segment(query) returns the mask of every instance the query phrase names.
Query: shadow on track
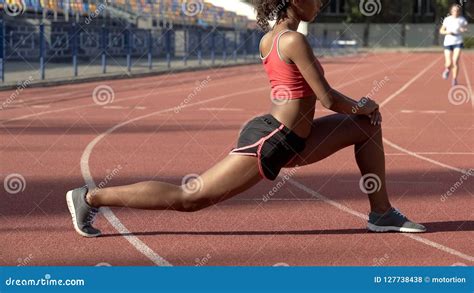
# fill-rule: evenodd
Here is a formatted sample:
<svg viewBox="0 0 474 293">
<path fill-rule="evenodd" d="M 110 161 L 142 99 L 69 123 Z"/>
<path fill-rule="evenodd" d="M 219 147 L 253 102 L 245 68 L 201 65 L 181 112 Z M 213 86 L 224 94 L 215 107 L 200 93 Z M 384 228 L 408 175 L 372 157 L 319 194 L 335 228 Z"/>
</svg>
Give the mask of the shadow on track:
<svg viewBox="0 0 474 293">
<path fill-rule="evenodd" d="M 356 228 L 352 229 L 336 229 L 314 230 L 302 230 L 280 231 L 161 231 L 139 232 L 128 234 L 105 234 L 100 237 L 118 237 L 134 235 L 137 236 L 148 236 L 171 235 L 186 235 L 209 236 L 262 236 L 285 235 L 332 235 L 355 234 L 363 234 L 372 233 L 363 228 Z M 427 227 L 428 231 L 422 234 L 430 233 L 445 232 L 470 231 L 474 231 L 474 221 L 446 221 L 444 222 L 434 222 L 422 223 Z"/>
</svg>

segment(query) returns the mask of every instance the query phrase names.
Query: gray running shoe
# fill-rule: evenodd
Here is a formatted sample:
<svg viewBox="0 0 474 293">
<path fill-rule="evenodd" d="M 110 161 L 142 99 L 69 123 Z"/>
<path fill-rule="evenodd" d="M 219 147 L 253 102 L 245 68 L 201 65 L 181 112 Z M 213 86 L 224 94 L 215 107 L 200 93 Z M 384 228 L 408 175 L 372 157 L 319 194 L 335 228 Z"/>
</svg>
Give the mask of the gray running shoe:
<svg viewBox="0 0 474 293">
<path fill-rule="evenodd" d="M 372 211 L 369 215 L 369 219 L 367 228 L 371 231 L 376 232 L 386 232 L 393 231 L 409 233 L 416 233 L 425 232 L 426 228 L 422 225 L 411 221 L 403 214 L 397 209 L 392 207 L 388 211 L 383 214 L 379 214 Z"/>
<path fill-rule="evenodd" d="M 450 71 L 446 69 L 443 73 L 442 76 L 443 79 L 447 80 L 449 77 Z"/>
<path fill-rule="evenodd" d="M 81 236 L 88 237 L 96 237 L 101 234 L 100 230 L 96 229 L 92 227 L 95 217 L 99 210 L 96 208 L 92 207 L 87 203 L 85 198 L 88 191 L 88 187 L 84 186 L 67 192 L 66 197 L 67 205 L 72 217 L 73 224 L 75 229 Z"/>
</svg>

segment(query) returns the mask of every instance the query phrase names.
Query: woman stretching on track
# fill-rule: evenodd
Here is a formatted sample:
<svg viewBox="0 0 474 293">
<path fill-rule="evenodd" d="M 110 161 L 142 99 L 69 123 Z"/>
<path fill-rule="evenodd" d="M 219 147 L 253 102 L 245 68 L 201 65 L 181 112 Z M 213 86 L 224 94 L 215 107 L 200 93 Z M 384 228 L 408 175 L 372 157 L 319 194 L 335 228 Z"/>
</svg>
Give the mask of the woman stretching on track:
<svg viewBox="0 0 474 293">
<path fill-rule="evenodd" d="M 461 6 L 457 4 L 453 4 L 450 9 L 450 15 L 444 19 L 442 27 L 440 29 L 440 34 L 445 35 L 444 43 L 445 65 L 445 69 L 442 75 L 443 79 L 447 80 L 452 69 L 453 72 L 452 79 L 452 86 L 456 86 L 458 84 L 457 80 L 459 69 L 459 62 L 461 51 L 464 47 L 462 33 L 467 32 L 468 21 L 461 15 Z"/>
<path fill-rule="evenodd" d="M 381 126 L 382 119 L 377 103 L 365 98 L 358 102 L 347 97 L 331 87 L 325 79 L 323 70 L 305 36 L 296 32 L 300 21 L 312 22 L 328 1 L 316 0 L 259 0 L 255 3 L 258 15 L 258 24 L 268 32 L 261 40 L 260 49 L 262 61 L 271 83 L 273 101 L 270 114 L 254 118 L 241 131 L 237 146 L 228 156 L 200 176 L 197 189 L 153 181 L 136 183 L 131 185 L 92 190 L 88 190 L 87 186 L 69 191 L 66 197 L 76 231 L 82 236 L 93 237 L 100 235 L 100 231 L 92 226 L 94 217 L 100 207 L 124 207 L 155 210 L 174 210 L 184 212 L 194 212 L 228 199 L 252 187 L 264 178 L 274 181 L 282 168 L 308 165 L 318 162 L 344 148 L 354 146 L 355 158 L 362 175 L 377 176 L 382 184 L 379 189 L 368 195 L 371 209 L 367 229 L 374 231 L 425 232 L 425 227 L 409 220 L 399 211 L 391 206 L 388 198 L 385 181 L 385 165 Z M 326 108 L 339 113 L 314 120 L 315 106 L 318 100 Z M 277 21 L 270 31 L 267 23 L 271 20 Z"/>
</svg>

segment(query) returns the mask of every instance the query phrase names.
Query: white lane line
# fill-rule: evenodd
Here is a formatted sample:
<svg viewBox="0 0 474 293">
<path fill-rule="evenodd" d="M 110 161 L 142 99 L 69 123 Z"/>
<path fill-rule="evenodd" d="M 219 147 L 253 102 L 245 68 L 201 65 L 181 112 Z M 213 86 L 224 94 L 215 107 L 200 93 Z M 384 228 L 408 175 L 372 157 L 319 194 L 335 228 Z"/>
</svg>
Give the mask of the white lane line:
<svg viewBox="0 0 474 293">
<path fill-rule="evenodd" d="M 368 220 L 368 217 L 364 214 L 350 208 L 346 206 L 328 198 L 324 196 L 312 189 L 295 180 L 289 177 L 288 182 L 309 194 L 315 198 L 324 202 L 338 209 L 362 219 L 367 220 Z"/>
<path fill-rule="evenodd" d="M 469 175 L 468 174 L 467 170 L 462 169 L 445 164 L 440 162 L 421 155 L 414 152 L 408 150 L 400 146 L 395 144 L 387 139 L 384 138 L 384 143 L 397 150 L 406 153 L 406 154 L 417 158 L 439 166 L 445 168 L 467 175 Z"/>
<path fill-rule="evenodd" d="M 448 112 L 444 110 L 402 110 L 399 112 L 409 114 L 413 113 L 424 114 L 444 114 Z"/>
<path fill-rule="evenodd" d="M 288 181 L 288 182 L 300 189 L 306 192 L 312 196 L 332 206 L 345 212 L 353 215 L 365 221 L 368 221 L 368 216 L 330 199 L 313 190 L 298 182 L 291 178 Z M 458 257 L 468 261 L 474 262 L 474 257 L 463 253 L 453 249 L 432 241 L 416 235 L 403 233 L 398 234 L 407 237 L 424 244 L 437 249 Z"/>
<path fill-rule="evenodd" d="M 91 103 L 91 104 L 75 106 L 68 107 L 59 109 L 30 114 L 25 115 L 6 120 L 4 121 L 0 121 L 0 125 L 2 125 L 9 122 L 21 120 L 33 117 L 36 117 L 48 114 L 64 112 L 66 111 L 94 107 L 99 107 L 101 106 L 95 103 Z M 127 98 L 117 99 L 113 100 L 115 104 L 126 101 L 138 99 L 146 97 L 151 94 L 139 94 L 141 95 L 132 96 Z M 163 95 L 167 94 L 183 92 L 183 88 L 172 88 L 174 89 L 164 90 L 159 92 L 159 95 Z M 222 84 L 218 82 L 214 82 L 210 84 L 213 86 L 218 86 Z"/>
<path fill-rule="evenodd" d="M 404 236 L 410 238 L 419 242 L 456 256 L 469 261 L 474 262 L 474 257 L 445 246 L 417 235 L 409 234 L 401 234 Z M 452 170 L 466 175 L 470 174 L 465 170 L 448 165 L 421 155 L 403 148 L 384 138 L 383 140 L 385 144 L 389 145 L 393 148 L 405 153 L 409 155 L 428 162 L 438 166 Z M 421 75 L 419 74 L 416 78 L 408 83 L 406 84 L 411 84 L 417 80 Z M 397 95 L 392 95 L 392 99 L 399 95 L 403 91 L 399 91 Z M 402 88 L 404 90 L 409 87 L 406 86 Z M 388 104 L 384 102 L 381 106 Z M 432 63 L 428 68 L 432 67 Z M 470 90 L 472 95 L 472 87 Z M 427 70 L 421 71 L 426 72 Z M 465 72 L 466 76 L 468 74 Z M 470 85 L 470 81 L 468 84 Z"/>
<path fill-rule="evenodd" d="M 452 170 L 463 174 L 467 174 L 467 171 L 462 169 L 451 166 L 429 158 L 424 156 L 408 150 L 396 144 L 385 138 L 382 139 L 384 143 L 401 152 L 403 152 L 409 155 L 428 162 L 438 166 Z M 423 70 L 409 81 L 399 90 L 381 103 L 380 106 L 382 108 L 389 102 L 395 98 L 408 88 L 412 84 L 415 82 L 435 64 L 441 58 L 438 58 L 430 64 Z"/>
<path fill-rule="evenodd" d="M 97 188 L 91 173 L 89 163 L 90 156 L 94 148 L 102 139 L 116 130 L 133 122 L 157 115 L 168 112 L 172 112 L 176 109 L 174 108 L 169 108 L 131 119 L 116 125 L 99 135 L 87 145 L 81 157 L 80 165 L 82 175 L 87 185 L 92 189 Z M 120 221 L 115 215 L 110 208 L 103 208 L 104 215 L 107 220 L 126 240 L 140 252 L 153 262 L 155 264 L 159 266 L 171 266 L 171 264 L 155 252 L 137 237 L 130 232 Z M 205 104 L 214 101 L 225 99 L 232 97 L 256 92 L 269 89 L 265 86 L 260 88 L 244 91 L 212 98 L 191 104 L 183 105 L 182 108 L 187 108 L 193 106 Z"/>
<path fill-rule="evenodd" d="M 433 247 L 450 254 L 454 255 L 471 262 L 474 262 L 474 257 L 463 253 L 449 247 L 440 244 L 422 237 L 417 235 L 411 234 L 403 234 L 404 236 L 420 242 Z"/>
<path fill-rule="evenodd" d="M 8 104 L 3 107 L 5 108 L 24 108 L 24 105 L 18 104 Z"/>
<path fill-rule="evenodd" d="M 8 100 L 9 99 L 2 101 L 2 103 L 6 103 L 15 105 L 19 105 L 24 103 L 24 100 L 18 99 L 11 100 L 9 103 Z"/>
<path fill-rule="evenodd" d="M 55 110 L 46 111 L 37 113 L 29 114 L 17 117 L 3 121 L 0 121 L 0 125 L 2 125 L 9 122 L 21 120 L 29 118 L 34 117 L 42 116 L 48 114 L 64 112 L 66 111 L 93 107 L 99 107 L 101 106 L 95 103 L 90 104 L 68 107 Z M 114 103 L 118 103 L 130 100 L 132 100 L 146 97 L 144 93 L 140 95 L 134 96 L 126 98 L 114 100 Z M 176 89 L 168 91 L 160 92 L 160 94 L 166 94 L 183 91 L 182 89 Z"/>
<path fill-rule="evenodd" d="M 9 122 L 21 120 L 33 117 L 36 117 L 49 114 L 56 113 L 85 108 L 94 107 L 101 107 L 95 103 L 91 103 L 91 104 L 75 106 L 68 107 L 55 110 L 46 111 L 37 113 L 29 114 L 17 117 L 4 121 L 0 121 L 0 125 L 2 125 Z M 159 95 L 163 95 L 182 92 L 185 91 L 183 88 L 171 88 L 167 90 L 160 90 Z M 148 95 L 145 94 L 133 96 L 127 98 L 119 99 L 114 100 L 114 103 L 118 103 L 130 100 L 140 99 Z M 224 84 L 228 84 L 228 81 L 220 82 L 214 81 L 208 86 L 216 87 Z M 87 93 L 87 90 L 83 89 L 85 90 L 81 90 L 73 94 Z M 137 85 L 133 88 L 139 88 Z M 92 95 L 92 89 L 91 91 L 91 97 Z M 144 109 L 139 109 L 142 110 Z"/>
<path fill-rule="evenodd" d="M 386 183 L 401 184 L 440 184 L 440 182 L 438 181 L 409 181 L 391 180 L 386 180 Z M 359 180 L 340 179 L 338 179 L 339 182 L 352 183 L 358 183 L 361 181 Z"/>
<path fill-rule="evenodd" d="M 232 111 L 234 112 L 239 111 L 243 111 L 243 109 L 239 108 L 199 108 L 200 111 Z"/>
<path fill-rule="evenodd" d="M 129 109 L 129 107 L 121 106 L 103 106 L 103 109 L 109 109 L 116 110 Z"/>
<path fill-rule="evenodd" d="M 463 253 L 448 247 L 427 239 L 417 235 L 409 234 L 401 234 L 406 237 L 407 237 L 424 244 L 445 252 L 459 257 L 469 261 L 474 262 L 474 257 Z M 426 161 L 435 165 L 455 171 L 466 175 L 470 174 L 465 170 L 445 164 L 435 160 L 426 157 L 416 153 L 408 150 L 398 145 L 397 145 L 385 138 L 383 140 L 385 144 L 386 144 L 397 150 L 405 153 L 416 158 Z M 420 74 L 413 79 L 406 84 L 410 85 L 416 81 L 422 75 Z M 397 95 L 392 95 L 391 98 L 392 99 L 398 96 L 402 91 L 398 91 Z M 387 105 L 388 101 L 381 104 L 381 106 Z M 406 90 L 409 86 L 405 86 L 401 89 Z M 432 64 L 427 67 L 427 69 L 431 68 L 433 64 Z M 423 73 L 428 70 L 424 70 Z"/>
<path fill-rule="evenodd" d="M 160 256 L 156 253 L 148 246 L 137 237 L 130 232 L 121 222 L 112 211 L 110 208 L 102 208 L 101 212 L 110 224 L 136 249 L 144 255 L 149 259 L 155 264 L 159 266 L 173 266 L 166 260 Z M 91 185 L 94 189 L 96 186 L 92 179 L 91 180 L 92 184 Z"/>
<path fill-rule="evenodd" d="M 469 77 L 466 68 L 466 66 L 462 66 L 464 73 L 470 95 L 471 103 L 472 103 L 472 107 L 474 110 L 474 94 L 470 78 Z"/>
<path fill-rule="evenodd" d="M 474 155 L 474 152 L 415 152 L 415 154 L 420 155 Z M 406 156 L 411 154 L 403 153 L 385 153 L 385 156 Z"/>
<path fill-rule="evenodd" d="M 140 110 L 144 110 L 148 107 L 142 106 L 137 106 L 135 107 L 133 108 L 135 109 Z"/>
<path fill-rule="evenodd" d="M 40 108 L 41 109 L 45 108 L 49 108 L 52 106 L 48 105 L 34 105 L 30 107 L 35 108 Z"/>
<path fill-rule="evenodd" d="M 254 198 L 244 199 L 240 199 L 236 198 L 238 199 L 230 199 L 225 202 L 229 202 L 250 201 L 254 202 L 256 201 L 260 202 L 273 201 L 289 201 L 287 202 L 294 201 L 296 202 L 301 201 L 317 201 L 319 202 L 320 200 L 316 198 L 299 198 L 301 199 L 295 198 L 272 198 L 264 200 L 262 199 L 264 198 Z"/>
<path fill-rule="evenodd" d="M 442 58 L 440 57 L 435 60 L 431 63 L 423 70 L 414 77 L 409 81 L 406 84 L 393 94 L 387 98 L 380 104 L 380 108 L 384 107 L 387 104 L 392 100 L 398 96 L 403 92 L 429 70 Z"/>
<path fill-rule="evenodd" d="M 19 100 L 17 101 L 26 102 L 33 102 L 40 101 L 44 99 L 52 99 L 57 97 L 64 98 L 62 99 L 69 97 L 74 97 L 78 94 L 80 94 L 84 92 L 84 90 L 78 90 L 74 91 L 74 89 L 71 89 L 66 92 L 62 91 L 64 90 L 59 91 L 59 93 L 47 93 L 46 95 L 42 96 L 41 96 L 37 93 L 30 93 L 27 91 L 25 92 L 25 96 L 33 96 L 31 97 L 26 98 L 26 100 Z"/>
<path fill-rule="evenodd" d="M 437 110 L 423 110 L 425 111 L 420 111 L 420 113 L 433 114 L 444 114 L 448 112 L 443 110 L 442 111 L 438 110 Z"/>
</svg>

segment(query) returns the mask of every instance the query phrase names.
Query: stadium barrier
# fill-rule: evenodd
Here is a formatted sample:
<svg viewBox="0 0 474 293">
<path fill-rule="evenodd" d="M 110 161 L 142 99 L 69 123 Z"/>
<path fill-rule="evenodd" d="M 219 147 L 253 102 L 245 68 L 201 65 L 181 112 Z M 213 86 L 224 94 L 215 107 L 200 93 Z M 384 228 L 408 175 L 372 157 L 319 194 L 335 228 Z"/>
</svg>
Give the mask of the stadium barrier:
<svg viewBox="0 0 474 293">
<path fill-rule="evenodd" d="M 198 64 L 214 65 L 216 61 L 225 62 L 236 62 L 241 59 L 248 60 L 258 60 L 258 44 L 262 31 L 239 28 L 222 28 L 188 25 L 175 25 L 149 29 L 142 29 L 129 25 L 122 26 L 80 22 L 56 22 L 32 24 L 31 22 L 7 21 L 0 19 L 0 33 L 4 42 L 0 42 L 0 52 L 1 80 L 5 81 L 5 64 L 12 63 L 21 64 L 38 63 L 39 77 L 43 81 L 47 76 L 46 70 L 50 64 L 70 64 L 73 77 L 77 77 L 79 73 L 79 66 L 95 63 L 100 59 L 101 73 L 108 73 L 108 65 L 124 59 L 126 64 L 120 64 L 130 73 L 138 60 L 143 68 L 145 62 L 147 69 L 152 70 L 157 62 L 170 69 L 178 62 L 185 66 L 191 61 Z"/>
</svg>

